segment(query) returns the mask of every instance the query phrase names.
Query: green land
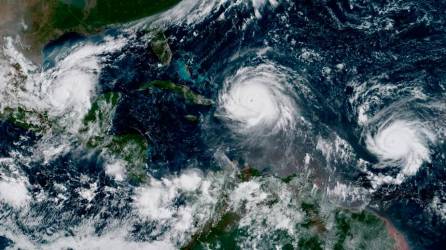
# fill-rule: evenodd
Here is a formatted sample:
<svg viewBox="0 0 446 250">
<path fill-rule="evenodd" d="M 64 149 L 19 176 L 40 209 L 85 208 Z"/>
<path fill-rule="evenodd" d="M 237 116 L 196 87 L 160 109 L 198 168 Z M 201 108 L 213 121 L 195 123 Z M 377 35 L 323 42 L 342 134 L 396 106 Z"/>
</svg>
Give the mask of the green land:
<svg viewBox="0 0 446 250">
<path fill-rule="evenodd" d="M 83 34 L 93 34 L 102 31 L 106 26 L 130 22 L 162 12 L 176 5 L 181 0 L 129 0 L 125 1 L 119 0 L 19 0 L 15 1 L 4 0 L 0 0 L 0 14 L 3 18 L 0 21 L 0 34 L 6 34 L 13 35 L 18 32 L 24 37 L 28 48 L 31 54 L 38 55 L 43 46 L 49 42 L 68 32 L 75 32 Z M 26 28 L 19 26 L 23 19 Z"/>
</svg>

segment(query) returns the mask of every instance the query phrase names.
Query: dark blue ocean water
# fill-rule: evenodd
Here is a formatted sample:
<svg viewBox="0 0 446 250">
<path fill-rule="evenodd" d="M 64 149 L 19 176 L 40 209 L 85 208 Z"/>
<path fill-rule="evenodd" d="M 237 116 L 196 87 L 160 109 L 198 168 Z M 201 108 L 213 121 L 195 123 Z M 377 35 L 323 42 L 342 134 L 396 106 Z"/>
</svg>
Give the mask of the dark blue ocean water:
<svg viewBox="0 0 446 250">
<path fill-rule="evenodd" d="M 147 153 L 148 172 L 157 177 L 182 171 L 192 163 L 205 171 L 212 171 L 217 166 L 213 157 L 218 150 L 223 150 L 231 160 L 242 165 L 247 164 L 268 174 L 283 176 L 299 173 L 294 167 L 295 162 L 302 162 L 307 152 L 313 155 L 312 165 L 320 179 L 327 183 L 339 180 L 368 189 L 374 185 L 363 169 L 357 166 L 359 159 L 366 161 L 371 172 L 394 176 L 398 174 L 400 168 L 384 169 L 376 167 L 380 158 L 368 149 L 364 136 L 364 125 L 359 122 L 358 106 L 351 100 L 363 82 L 369 90 L 383 85 L 393 89 L 403 89 L 376 97 L 378 101 L 369 103 L 370 114 L 376 114 L 387 108 L 395 114 L 413 113 L 425 118 L 427 123 L 440 124 L 434 128 L 440 136 L 445 113 L 440 111 L 446 109 L 446 1 L 314 1 L 294 1 L 280 4 L 276 7 L 268 5 L 261 9 L 262 18 L 253 18 L 252 4 L 233 6 L 229 3 L 223 5 L 195 24 L 178 23 L 169 26 L 163 30 L 173 54 L 172 63 L 166 67 L 160 67 L 156 56 L 145 39 L 146 31 L 138 30 L 122 50 L 104 55 L 98 88 L 100 92 L 116 91 L 123 94 L 113 121 L 113 133 L 120 134 L 137 130 L 152 145 Z M 156 80 L 168 80 L 188 87 L 193 91 L 217 102 L 225 80 L 243 67 L 260 65 L 265 63 L 274 64 L 293 71 L 292 82 L 301 116 L 311 124 L 297 135 L 280 134 L 261 142 L 253 140 L 247 142 L 216 117 L 217 107 L 186 104 L 184 98 L 173 93 L 154 89 L 147 92 L 135 91 L 144 83 Z M 386 184 L 378 187 L 372 194 L 368 206 L 390 220 L 404 234 L 413 249 L 443 249 L 445 245 L 446 220 L 430 209 L 434 196 L 446 203 L 446 146 L 443 133 L 430 147 L 430 162 L 424 162 L 417 173 L 398 185 Z M 84 184 L 78 179 L 81 174 L 97 178 L 100 192 L 104 187 L 116 185 L 103 171 L 104 159 L 98 153 L 80 150 L 63 155 L 43 166 L 40 161 L 23 168 L 35 190 L 44 190 L 50 196 L 58 196 L 51 183 L 55 181 L 64 183 L 73 190 Z M 48 203 L 36 209 L 45 213 L 72 211 L 80 218 L 47 218 L 47 224 L 25 229 L 36 235 L 48 225 L 61 230 L 67 225 L 81 222 L 80 217 L 100 214 L 105 222 L 109 217 L 118 218 L 130 210 L 130 199 L 125 193 L 131 189 L 124 189 L 113 196 L 100 195 L 96 197 L 94 206 L 87 207 L 80 203 L 76 193 L 72 193 L 62 208 L 57 204 Z M 45 48 L 45 67 L 51 68 L 58 62 L 54 58 L 77 44 L 84 42 L 100 43 L 103 36 L 128 35 L 114 28 L 91 38 L 69 33 Z M 352 153 L 346 161 L 339 153 L 328 159 L 317 148 L 318 138 L 329 138 L 335 134 L 349 144 Z M 6 136 L 0 138 L 0 155 L 18 147 L 13 143 L 19 135 L 29 136 L 30 146 L 36 138 L 29 132 L 2 122 L 0 128 Z M 416 99 L 401 107 L 393 104 L 413 99 L 412 89 L 420 89 L 427 98 L 420 100 Z M 199 123 L 183 122 L 186 115 L 199 117 Z M 0 249 L 9 244 L 7 239 L 0 237 Z M 368 101 L 369 96 L 360 96 L 359 100 Z M 96 231 L 101 232 L 102 225 L 97 225 Z M 439 105 L 430 109 L 432 101 Z"/>
</svg>

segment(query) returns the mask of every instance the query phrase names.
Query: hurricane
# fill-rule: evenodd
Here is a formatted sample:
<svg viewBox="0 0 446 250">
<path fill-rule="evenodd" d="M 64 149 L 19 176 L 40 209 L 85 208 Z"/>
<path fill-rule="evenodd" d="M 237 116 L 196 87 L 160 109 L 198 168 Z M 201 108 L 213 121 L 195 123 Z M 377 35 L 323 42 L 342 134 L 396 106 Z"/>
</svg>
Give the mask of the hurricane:
<svg viewBox="0 0 446 250">
<path fill-rule="evenodd" d="M 295 125 L 298 110 L 293 99 L 292 91 L 289 87 L 290 85 L 285 75 L 272 65 L 265 64 L 254 67 L 247 67 L 239 69 L 234 75 L 225 80 L 222 92 L 219 97 L 219 113 L 226 121 L 231 128 L 238 133 L 245 134 L 249 133 L 268 134 L 274 134 L 280 132 L 289 132 Z"/>
<path fill-rule="evenodd" d="M 430 157 L 431 153 L 430 146 L 435 140 L 435 135 L 422 122 L 414 120 L 410 121 L 404 120 L 391 120 L 391 119 L 379 125 L 376 132 L 373 135 L 369 133 L 366 139 L 366 143 L 368 150 L 377 156 L 379 160 L 379 167 L 385 168 L 388 167 L 396 167 L 402 169 L 396 178 L 395 182 L 399 184 L 403 181 L 404 177 L 413 176 L 424 162 L 430 162 Z"/>
<path fill-rule="evenodd" d="M 446 244 L 446 53 L 446 2 L 431 0 L 372 1 L 220 0 L 107 0 L 33 0 L 29 1 L 2 1 L 0 5 L 0 249 L 260 249 L 333 249 L 402 250 L 443 249 Z"/>
</svg>

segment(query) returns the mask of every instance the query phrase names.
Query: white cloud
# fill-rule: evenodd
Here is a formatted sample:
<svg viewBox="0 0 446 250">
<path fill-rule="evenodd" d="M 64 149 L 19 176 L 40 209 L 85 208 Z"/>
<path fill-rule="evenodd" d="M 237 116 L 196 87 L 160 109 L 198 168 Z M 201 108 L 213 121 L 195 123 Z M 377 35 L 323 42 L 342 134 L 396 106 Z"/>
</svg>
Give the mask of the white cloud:
<svg viewBox="0 0 446 250">
<path fill-rule="evenodd" d="M 16 180 L 11 178 L 9 179 L 0 180 L 0 200 L 15 208 L 19 208 L 24 206 L 28 204 L 30 197 L 26 186 L 24 182 L 19 180 Z"/>
</svg>

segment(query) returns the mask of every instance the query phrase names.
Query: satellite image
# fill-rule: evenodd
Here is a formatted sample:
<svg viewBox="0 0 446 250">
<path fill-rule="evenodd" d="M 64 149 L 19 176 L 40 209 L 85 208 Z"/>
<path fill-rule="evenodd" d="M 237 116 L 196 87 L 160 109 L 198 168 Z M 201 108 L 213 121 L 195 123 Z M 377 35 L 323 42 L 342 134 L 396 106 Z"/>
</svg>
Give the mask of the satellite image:
<svg viewBox="0 0 446 250">
<path fill-rule="evenodd" d="M 313 250 L 446 250 L 446 0 L 34 0 L 0 0 L 0 249 L 149 249 L 202 250 L 206 249 Z"/>
</svg>

